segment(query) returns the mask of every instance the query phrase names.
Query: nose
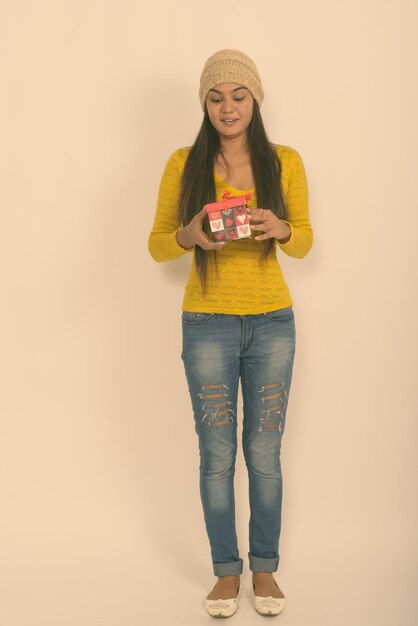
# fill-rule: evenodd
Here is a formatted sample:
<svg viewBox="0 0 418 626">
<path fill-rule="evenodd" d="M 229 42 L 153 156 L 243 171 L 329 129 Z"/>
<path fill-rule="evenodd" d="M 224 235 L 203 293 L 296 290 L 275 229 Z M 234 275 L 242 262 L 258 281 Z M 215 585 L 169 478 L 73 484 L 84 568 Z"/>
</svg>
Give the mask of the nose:
<svg viewBox="0 0 418 626">
<path fill-rule="evenodd" d="M 234 109 L 234 102 L 232 98 L 226 97 L 222 100 L 222 105 L 221 109 L 222 113 L 231 113 Z"/>
</svg>

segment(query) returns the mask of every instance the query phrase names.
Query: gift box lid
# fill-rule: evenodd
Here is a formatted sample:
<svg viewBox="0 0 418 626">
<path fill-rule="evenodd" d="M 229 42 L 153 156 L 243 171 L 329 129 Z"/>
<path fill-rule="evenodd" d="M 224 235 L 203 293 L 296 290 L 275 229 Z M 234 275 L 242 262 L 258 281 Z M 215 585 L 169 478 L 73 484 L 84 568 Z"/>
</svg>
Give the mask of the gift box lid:
<svg viewBox="0 0 418 626">
<path fill-rule="evenodd" d="M 219 201 L 205 205 L 207 213 L 211 213 L 216 211 L 225 210 L 239 206 L 246 205 L 247 201 L 251 198 L 252 194 L 248 193 L 240 196 L 229 196 L 230 192 L 225 191 L 223 199 Z"/>
</svg>

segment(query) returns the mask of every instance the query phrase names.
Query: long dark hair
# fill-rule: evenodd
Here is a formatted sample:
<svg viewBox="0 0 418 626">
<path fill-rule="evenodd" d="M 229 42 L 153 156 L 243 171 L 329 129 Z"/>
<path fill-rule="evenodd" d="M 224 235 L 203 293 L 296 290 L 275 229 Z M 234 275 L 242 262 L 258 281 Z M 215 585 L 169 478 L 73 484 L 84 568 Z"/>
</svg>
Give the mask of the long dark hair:
<svg viewBox="0 0 418 626">
<path fill-rule="evenodd" d="M 214 176 L 215 159 L 220 152 L 220 141 L 218 133 L 211 123 L 206 107 L 204 118 L 195 141 L 189 153 L 183 173 L 179 205 L 179 214 L 181 226 L 187 226 L 193 218 L 202 208 L 205 204 L 216 201 L 216 190 Z M 252 118 L 248 128 L 248 134 L 247 139 L 256 191 L 258 206 L 270 210 L 281 219 L 287 219 L 288 212 L 281 185 L 281 164 L 274 145 L 269 140 L 266 133 L 258 104 L 254 101 Z M 207 254 L 213 255 L 216 263 L 216 251 L 204 251 L 200 246 L 195 245 L 195 262 L 200 277 L 203 293 L 205 292 L 207 275 Z M 260 262 L 265 262 L 270 252 L 275 247 L 275 242 L 273 238 L 264 241 Z M 209 235 L 207 218 L 203 223 L 203 230 Z"/>
</svg>

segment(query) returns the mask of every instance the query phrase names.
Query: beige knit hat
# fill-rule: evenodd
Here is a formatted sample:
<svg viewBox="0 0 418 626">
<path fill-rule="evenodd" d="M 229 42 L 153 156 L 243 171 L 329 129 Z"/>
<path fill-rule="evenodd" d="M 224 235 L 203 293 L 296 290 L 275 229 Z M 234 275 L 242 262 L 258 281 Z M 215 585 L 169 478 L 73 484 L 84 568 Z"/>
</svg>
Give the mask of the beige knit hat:
<svg viewBox="0 0 418 626">
<path fill-rule="evenodd" d="M 202 109 L 205 110 L 205 102 L 209 90 L 218 84 L 226 82 L 232 82 L 240 84 L 246 87 L 260 106 L 264 98 L 264 93 L 259 74 L 253 61 L 244 53 L 236 49 L 223 49 L 213 54 L 206 62 L 201 74 L 199 94 Z"/>
</svg>

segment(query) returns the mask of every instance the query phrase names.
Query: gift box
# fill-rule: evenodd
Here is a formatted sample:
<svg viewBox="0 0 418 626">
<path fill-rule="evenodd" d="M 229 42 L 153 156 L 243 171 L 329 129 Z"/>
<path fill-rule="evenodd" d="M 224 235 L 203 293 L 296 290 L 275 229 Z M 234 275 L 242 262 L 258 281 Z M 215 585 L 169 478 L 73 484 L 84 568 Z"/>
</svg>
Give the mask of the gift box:
<svg viewBox="0 0 418 626">
<path fill-rule="evenodd" d="M 213 239 L 215 242 L 222 241 L 228 241 L 236 239 L 243 239 L 251 237 L 251 230 L 249 224 L 249 216 L 247 210 L 247 202 L 251 197 L 251 193 L 239 196 L 230 196 L 230 192 L 225 191 L 223 200 L 205 205 L 206 210 L 208 217 Z"/>
</svg>

